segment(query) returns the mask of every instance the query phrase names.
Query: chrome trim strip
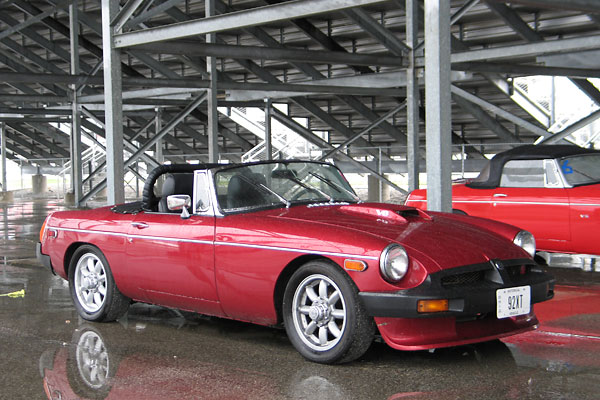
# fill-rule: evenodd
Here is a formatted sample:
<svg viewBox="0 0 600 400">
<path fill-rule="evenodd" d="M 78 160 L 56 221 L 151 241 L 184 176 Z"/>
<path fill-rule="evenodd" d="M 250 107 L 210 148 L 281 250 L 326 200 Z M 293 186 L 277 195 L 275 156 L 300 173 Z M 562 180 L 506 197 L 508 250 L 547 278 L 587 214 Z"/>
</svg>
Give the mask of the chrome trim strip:
<svg viewBox="0 0 600 400">
<path fill-rule="evenodd" d="M 96 234 L 122 237 L 127 238 L 132 238 L 154 240 L 159 240 L 171 242 L 177 242 L 201 244 L 220 245 L 226 246 L 243 247 L 279 251 L 298 253 L 323 255 L 354 258 L 372 260 L 378 260 L 380 257 L 342 253 L 303 249 L 298 249 L 274 246 L 258 245 L 217 241 L 200 240 L 171 238 L 158 236 L 127 234 L 113 232 L 97 231 L 80 229 L 48 227 L 54 229 L 62 231 Z"/>
<path fill-rule="evenodd" d="M 453 200 L 452 203 L 455 204 L 493 204 L 497 203 L 508 204 L 519 204 L 542 205 L 551 205 L 570 206 L 575 207 L 579 206 L 600 207 L 600 202 L 599 204 L 589 203 L 564 203 L 542 202 L 528 202 L 510 201 L 498 200 L 476 200 L 472 201 L 468 200 Z M 416 202 L 425 203 L 428 201 L 425 199 L 410 199 L 409 203 L 410 202 Z"/>
<path fill-rule="evenodd" d="M 302 253 L 324 255 L 356 258 L 372 260 L 377 260 L 380 258 L 378 257 L 352 254 L 331 252 L 299 249 L 280 247 L 275 246 L 257 245 L 239 243 L 223 242 L 215 242 L 215 245 L 222 245 L 236 247 L 244 247 L 260 249 L 272 250 L 289 252 Z"/>
</svg>

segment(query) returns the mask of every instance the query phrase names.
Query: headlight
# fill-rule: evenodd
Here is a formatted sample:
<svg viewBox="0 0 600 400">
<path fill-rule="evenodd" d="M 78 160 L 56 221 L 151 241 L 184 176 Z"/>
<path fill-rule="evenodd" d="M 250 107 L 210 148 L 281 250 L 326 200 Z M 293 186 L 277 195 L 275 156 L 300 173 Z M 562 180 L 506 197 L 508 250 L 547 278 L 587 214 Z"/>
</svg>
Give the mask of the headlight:
<svg viewBox="0 0 600 400">
<path fill-rule="evenodd" d="M 401 245 L 395 244 L 390 244 L 383 251 L 380 258 L 380 269 L 381 273 L 385 279 L 391 282 L 398 282 L 404 277 L 408 269 L 409 262 L 407 253 Z"/>
<path fill-rule="evenodd" d="M 536 245 L 534 237 L 530 232 L 526 231 L 521 231 L 514 237 L 513 243 L 522 248 L 534 258 L 536 250 Z"/>
</svg>

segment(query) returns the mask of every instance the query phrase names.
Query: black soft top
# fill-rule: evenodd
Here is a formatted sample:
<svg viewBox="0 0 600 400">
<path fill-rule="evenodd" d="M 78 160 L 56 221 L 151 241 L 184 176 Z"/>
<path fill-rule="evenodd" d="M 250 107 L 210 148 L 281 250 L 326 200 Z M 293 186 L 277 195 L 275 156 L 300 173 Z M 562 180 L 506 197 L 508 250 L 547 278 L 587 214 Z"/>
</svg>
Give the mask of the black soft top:
<svg viewBox="0 0 600 400">
<path fill-rule="evenodd" d="M 472 188 L 477 188 L 486 189 L 495 188 L 499 186 L 502 171 L 505 164 L 511 160 L 528 160 L 553 159 L 582 154 L 600 154 L 600 150 L 591 149 L 587 149 L 572 145 L 524 145 L 496 154 L 489 162 L 482 172 L 487 169 L 487 178 L 481 175 L 475 180 L 466 185 Z"/>
</svg>

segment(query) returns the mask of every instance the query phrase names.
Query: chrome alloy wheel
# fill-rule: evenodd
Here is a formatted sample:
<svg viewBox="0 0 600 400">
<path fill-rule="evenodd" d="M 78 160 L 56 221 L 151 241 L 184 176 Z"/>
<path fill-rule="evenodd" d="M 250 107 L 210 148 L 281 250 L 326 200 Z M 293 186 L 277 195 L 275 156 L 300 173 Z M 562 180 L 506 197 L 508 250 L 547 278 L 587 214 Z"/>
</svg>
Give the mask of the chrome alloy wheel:
<svg viewBox="0 0 600 400">
<path fill-rule="evenodd" d="M 311 349 L 317 351 L 326 351 L 334 347 L 341 339 L 346 328 L 347 318 L 347 312 L 345 300 L 340 289 L 333 280 L 324 275 L 316 274 L 307 276 L 298 286 L 293 296 L 292 311 L 294 326 L 301 340 Z"/>
<path fill-rule="evenodd" d="M 107 350 L 101 337 L 93 331 L 87 331 L 82 334 L 77 344 L 76 355 L 77 366 L 80 375 L 86 385 L 93 389 L 97 389 L 101 388 L 107 383 L 109 372 L 109 358 Z"/>
<path fill-rule="evenodd" d="M 107 289 L 107 279 L 105 267 L 100 259 L 94 253 L 86 253 L 78 260 L 75 271 L 74 280 L 75 291 L 80 304 L 85 311 L 89 313 L 93 313 L 99 310 L 103 305 L 106 297 Z"/>
</svg>

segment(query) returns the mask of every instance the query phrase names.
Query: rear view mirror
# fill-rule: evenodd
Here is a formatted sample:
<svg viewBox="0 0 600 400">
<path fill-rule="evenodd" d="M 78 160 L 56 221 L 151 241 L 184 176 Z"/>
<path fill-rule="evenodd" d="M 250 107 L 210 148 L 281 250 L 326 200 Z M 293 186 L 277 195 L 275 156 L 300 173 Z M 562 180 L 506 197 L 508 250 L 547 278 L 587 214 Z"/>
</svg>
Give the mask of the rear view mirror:
<svg viewBox="0 0 600 400">
<path fill-rule="evenodd" d="M 175 211 L 182 210 L 181 218 L 185 219 L 189 218 L 189 213 L 187 209 L 191 204 L 191 197 L 188 195 L 171 195 L 167 197 L 167 206 L 170 211 Z"/>
</svg>

